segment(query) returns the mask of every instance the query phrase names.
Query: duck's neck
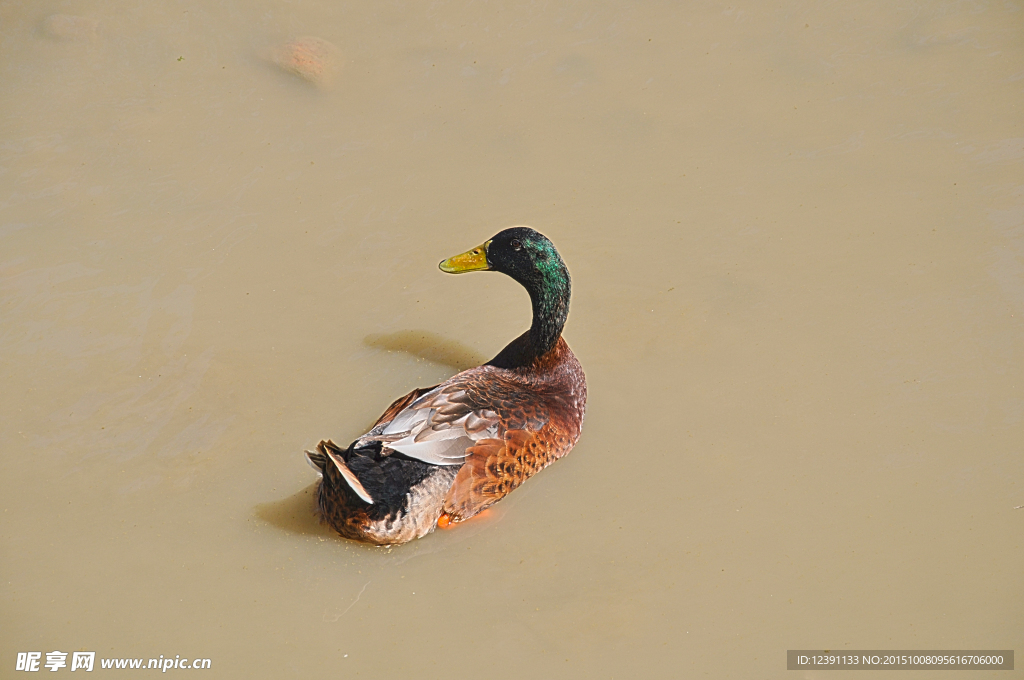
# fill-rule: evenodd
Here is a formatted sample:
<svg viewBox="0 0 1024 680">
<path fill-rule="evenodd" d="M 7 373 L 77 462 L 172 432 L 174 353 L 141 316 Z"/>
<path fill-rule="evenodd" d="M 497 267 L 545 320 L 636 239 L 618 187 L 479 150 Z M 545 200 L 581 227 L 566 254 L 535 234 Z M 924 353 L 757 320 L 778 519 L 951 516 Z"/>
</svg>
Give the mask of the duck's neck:
<svg viewBox="0 0 1024 680">
<path fill-rule="evenodd" d="M 530 347 L 534 357 L 541 357 L 552 349 L 560 336 L 567 319 L 571 288 L 568 272 L 562 267 L 563 276 L 554 281 L 544 282 L 550 284 L 529 289 L 533 311 L 533 321 L 529 331 Z"/>
<path fill-rule="evenodd" d="M 535 275 L 519 282 L 527 289 L 531 299 L 533 312 L 533 321 L 530 329 L 511 343 L 488 364 L 505 368 L 513 368 L 527 366 L 554 349 L 567 319 L 571 290 L 571 282 L 568 271 L 559 259 L 547 268 L 539 270 Z"/>
</svg>

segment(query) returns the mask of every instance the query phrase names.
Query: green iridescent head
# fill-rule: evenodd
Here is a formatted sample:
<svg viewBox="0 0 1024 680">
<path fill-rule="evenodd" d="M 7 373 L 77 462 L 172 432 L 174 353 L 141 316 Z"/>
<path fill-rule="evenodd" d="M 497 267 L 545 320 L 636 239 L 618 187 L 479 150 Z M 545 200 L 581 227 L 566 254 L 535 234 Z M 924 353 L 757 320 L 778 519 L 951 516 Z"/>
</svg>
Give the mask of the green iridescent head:
<svg viewBox="0 0 1024 680">
<path fill-rule="evenodd" d="M 533 304 L 534 319 L 530 335 L 536 354 L 542 354 L 551 349 L 558 338 L 567 317 L 571 286 L 568 270 L 551 241 L 543 235 L 529 227 L 519 226 L 503 230 L 482 245 L 439 263 L 443 272 L 454 273 L 489 270 L 505 273 L 525 287 L 529 293 Z"/>
</svg>

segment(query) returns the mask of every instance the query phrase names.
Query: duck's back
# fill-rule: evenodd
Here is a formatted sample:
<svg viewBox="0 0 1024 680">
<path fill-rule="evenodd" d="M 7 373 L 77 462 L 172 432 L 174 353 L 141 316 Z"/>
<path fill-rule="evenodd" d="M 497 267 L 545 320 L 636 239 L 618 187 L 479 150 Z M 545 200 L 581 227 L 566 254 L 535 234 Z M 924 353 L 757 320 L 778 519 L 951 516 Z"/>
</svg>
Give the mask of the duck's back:
<svg viewBox="0 0 1024 680">
<path fill-rule="evenodd" d="M 386 545 L 408 541 L 431 532 L 441 518 L 442 524 L 466 520 L 505 496 L 534 474 L 570 451 L 580 436 L 587 396 L 586 383 L 581 366 L 561 337 L 551 351 L 526 365 L 509 368 L 491 363 L 462 372 L 436 387 L 416 390 L 393 403 L 372 429 L 344 450 L 327 440 L 307 456 L 323 475 L 317 499 L 322 518 L 345 537 Z"/>
</svg>

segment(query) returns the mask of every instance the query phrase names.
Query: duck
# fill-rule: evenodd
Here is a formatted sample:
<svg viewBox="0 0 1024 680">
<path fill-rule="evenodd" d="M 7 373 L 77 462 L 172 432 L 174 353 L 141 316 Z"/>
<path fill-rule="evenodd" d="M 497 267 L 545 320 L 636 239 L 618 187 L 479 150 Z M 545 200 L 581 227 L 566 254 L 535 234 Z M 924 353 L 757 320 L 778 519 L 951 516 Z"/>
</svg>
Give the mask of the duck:
<svg viewBox="0 0 1024 680">
<path fill-rule="evenodd" d="M 392 403 L 370 429 L 344 449 L 328 438 L 306 453 L 306 459 L 320 477 L 314 496 L 320 520 L 345 538 L 382 546 L 398 545 L 465 521 L 501 500 L 537 472 L 569 453 L 579 440 L 586 409 L 587 389 L 584 371 L 562 336 L 569 309 L 571 281 L 568 269 L 550 239 L 530 227 L 515 226 L 501 231 L 476 248 L 441 261 L 438 268 L 451 275 L 488 270 L 503 273 L 524 286 L 532 302 L 532 325 L 485 364 L 461 372 L 437 385 L 415 389 Z"/>
</svg>

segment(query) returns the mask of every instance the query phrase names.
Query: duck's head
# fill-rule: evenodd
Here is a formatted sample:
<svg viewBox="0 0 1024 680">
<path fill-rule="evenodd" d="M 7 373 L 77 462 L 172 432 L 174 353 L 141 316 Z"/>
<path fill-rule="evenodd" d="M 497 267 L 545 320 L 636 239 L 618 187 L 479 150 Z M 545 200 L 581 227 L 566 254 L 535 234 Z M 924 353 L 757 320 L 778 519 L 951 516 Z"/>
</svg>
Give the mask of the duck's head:
<svg viewBox="0 0 1024 680">
<path fill-rule="evenodd" d="M 567 316 L 571 285 L 569 272 L 550 239 L 529 227 L 518 226 L 503 230 L 481 245 L 466 252 L 442 261 L 439 266 L 442 271 L 449 273 L 461 273 L 473 271 L 497 271 L 508 275 L 526 288 L 533 304 L 534 318 L 530 333 L 533 353 L 538 356 L 550 350 L 559 336 Z"/>
<path fill-rule="evenodd" d="M 441 270 L 450 273 L 463 273 L 473 271 L 498 271 L 508 275 L 530 289 L 534 286 L 542 287 L 568 285 L 568 273 L 562 260 L 552 242 L 542 234 L 527 226 L 517 226 L 503 230 L 481 245 L 466 252 L 442 261 L 439 266 Z"/>
</svg>

